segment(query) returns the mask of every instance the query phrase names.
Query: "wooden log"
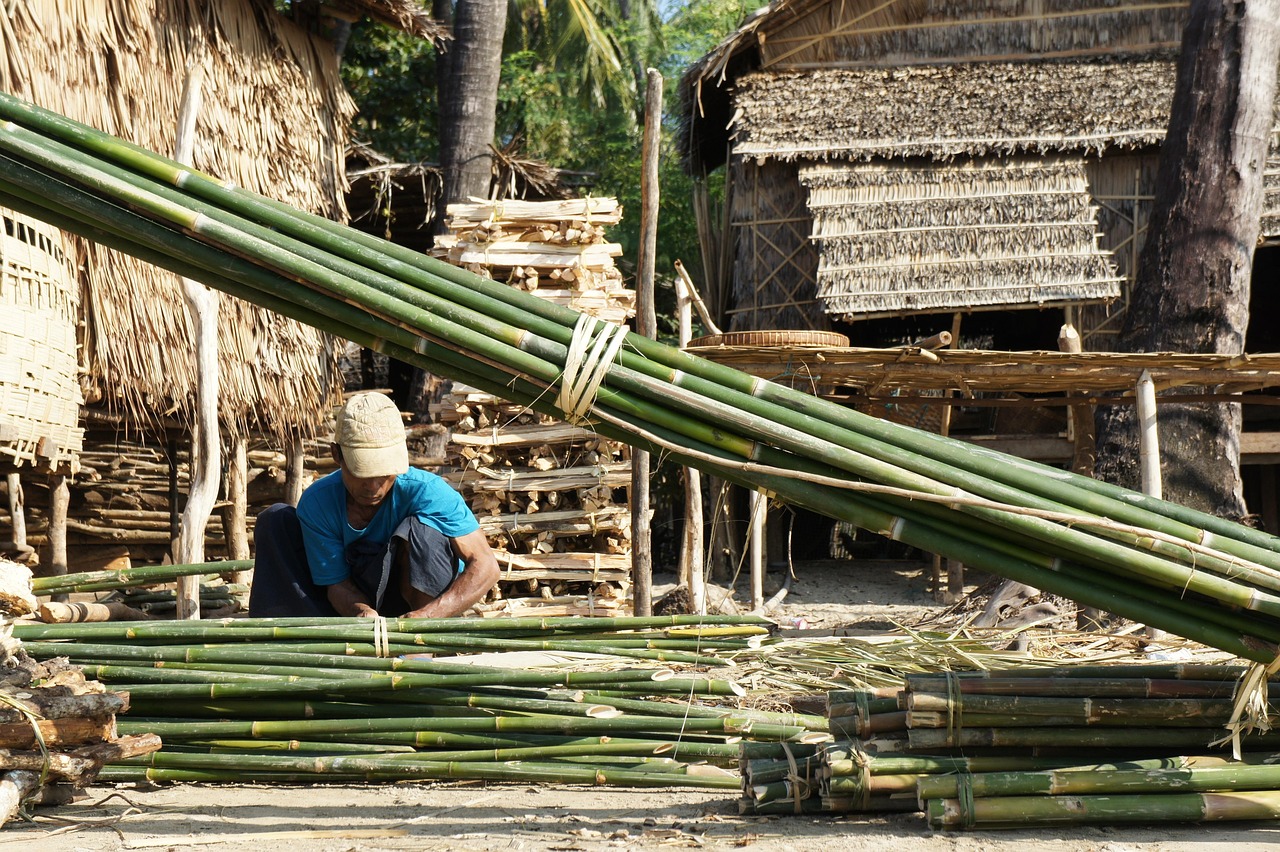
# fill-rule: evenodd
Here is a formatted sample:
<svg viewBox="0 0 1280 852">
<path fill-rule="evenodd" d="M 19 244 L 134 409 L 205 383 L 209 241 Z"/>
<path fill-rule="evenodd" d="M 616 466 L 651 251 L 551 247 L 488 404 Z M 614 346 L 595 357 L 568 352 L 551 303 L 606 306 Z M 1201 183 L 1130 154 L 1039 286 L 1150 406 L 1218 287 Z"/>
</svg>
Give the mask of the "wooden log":
<svg viewBox="0 0 1280 852">
<path fill-rule="evenodd" d="M 116 727 L 114 716 L 106 719 L 75 718 L 67 719 L 52 719 L 6 723 L 0 723 L 0 748 L 32 749 L 37 747 L 36 729 L 38 729 L 46 747 L 56 748 L 108 741 L 115 738 Z"/>
<path fill-rule="evenodd" d="M 89 602 L 63 603 L 52 601 L 40 605 L 39 616 L 46 623 L 70 623 L 147 620 L 151 617 L 144 612 L 122 603 L 116 602 L 99 603 Z"/>
<path fill-rule="evenodd" d="M 127 711 L 129 704 L 127 692 L 76 692 L 72 686 L 43 686 L 3 690 L 4 701 L 0 706 L 0 723 L 25 722 L 29 717 L 21 708 L 46 720 L 65 719 L 90 719 L 101 720 Z"/>
<path fill-rule="evenodd" d="M 68 477 L 58 472 L 49 476 L 49 520 L 47 533 L 50 549 L 50 564 L 44 575 L 48 576 L 61 576 L 68 573 L 67 522 L 70 499 L 70 491 Z M 57 599 L 65 599 L 65 594 Z"/>
<path fill-rule="evenodd" d="M 36 792 L 41 785 L 41 775 L 38 771 L 18 770 L 11 770 L 0 775 L 0 825 L 7 824 L 19 811 L 23 803 Z"/>
</svg>

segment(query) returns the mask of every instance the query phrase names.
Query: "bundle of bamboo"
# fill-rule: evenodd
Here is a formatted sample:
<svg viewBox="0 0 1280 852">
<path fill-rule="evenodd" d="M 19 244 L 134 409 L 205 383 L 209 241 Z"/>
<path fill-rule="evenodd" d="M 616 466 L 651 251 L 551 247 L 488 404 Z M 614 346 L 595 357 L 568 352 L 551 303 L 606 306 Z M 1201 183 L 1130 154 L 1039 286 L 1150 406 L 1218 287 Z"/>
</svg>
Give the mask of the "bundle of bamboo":
<svg viewBox="0 0 1280 852">
<path fill-rule="evenodd" d="M 1 97 L 0 202 L 327 330 L 516 402 L 587 423 L 595 431 L 932 552 L 1183 636 L 1265 665 L 1280 656 L 1280 540 L 1258 531 L 1092 480 L 875 419 L 629 334 L 532 296 L 238 189 L 8 96 Z"/>
<path fill-rule="evenodd" d="M 99 681 L 130 691 L 132 706 L 119 729 L 163 736 L 165 751 L 110 766 L 104 779 L 260 780 L 452 778 L 737 788 L 737 775 L 729 771 L 745 739 L 759 756 L 779 756 L 786 743 L 802 747 L 829 739 L 823 718 L 734 707 L 744 690 L 730 680 L 663 668 L 618 668 L 617 663 L 636 659 L 725 668 L 718 656 L 768 634 L 769 623 L 757 618 L 701 618 L 675 616 L 641 619 L 540 618 L 416 620 L 322 619 L 230 619 L 218 622 L 151 622 L 136 624 L 21 625 L 17 630 L 29 652 L 41 660 L 66 655 Z M 579 652 L 602 655 L 611 665 L 569 669 L 562 666 L 501 668 L 429 656 L 476 650 Z"/>
</svg>

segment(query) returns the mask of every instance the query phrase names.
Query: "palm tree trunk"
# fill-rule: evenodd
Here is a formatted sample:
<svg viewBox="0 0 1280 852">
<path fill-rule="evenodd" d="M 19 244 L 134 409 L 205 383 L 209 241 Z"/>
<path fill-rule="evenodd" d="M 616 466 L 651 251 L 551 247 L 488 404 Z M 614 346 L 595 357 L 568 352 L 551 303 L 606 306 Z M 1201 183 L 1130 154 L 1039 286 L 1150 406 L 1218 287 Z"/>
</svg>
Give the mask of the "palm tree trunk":
<svg viewBox="0 0 1280 852">
<path fill-rule="evenodd" d="M 1260 226 L 1263 172 L 1270 133 L 1280 51 L 1280 0 L 1194 0 L 1184 37 L 1169 128 L 1162 150 L 1150 228 L 1133 287 L 1119 346 L 1124 351 L 1242 354 L 1249 315 L 1251 264 Z M 1239 470 L 1240 405 L 1208 403 L 1160 405 L 1158 415 L 1165 498 L 1225 517 L 1240 518 L 1246 513 Z M 1137 425 L 1134 410 L 1124 405 L 1099 408 L 1098 477 L 1136 488 L 1137 474 Z"/>
<path fill-rule="evenodd" d="M 489 197 L 492 156 L 489 147 L 494 140 L 498 86 L 501 68 L 503 38 L 506 22 L 506 3 L 495 0 L 459 0 L 455 7 L 454 40 L 449 48 L 448 77 L 441 93 L 441 163 L 446 204 L 472 196 Z M 443 225 L 443 210 L 438 221 Z"/>
</svg>

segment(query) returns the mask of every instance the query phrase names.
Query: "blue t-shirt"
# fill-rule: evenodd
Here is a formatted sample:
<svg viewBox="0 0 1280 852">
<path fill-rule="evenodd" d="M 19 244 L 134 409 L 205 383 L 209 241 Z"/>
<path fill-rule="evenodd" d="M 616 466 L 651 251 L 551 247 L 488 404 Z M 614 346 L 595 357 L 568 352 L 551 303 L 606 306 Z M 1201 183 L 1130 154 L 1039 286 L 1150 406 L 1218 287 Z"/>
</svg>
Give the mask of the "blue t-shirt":
<svg viewBox="0 0 1280 852">
<path fill-rule="evenodd" d="M 401 521 L 413 514 L 421 521 L 449 538 L 456 538 L 476 531 L 480 527 L 474 515 L 458 493 L 440 476 L 411 467 L 405 474 L 401 474 L 365 529 L 356 531 L 347 522 L 346 493 L 339 470 L 325 476 L 308 486 L 299 501 L 297 511 L 310 570 L 315 584 L 323 586 L 335 584 L 349 578 L 349 571 L 345 555 L 348 547 L 358 539 L 385 545 Z"/>
</svg>

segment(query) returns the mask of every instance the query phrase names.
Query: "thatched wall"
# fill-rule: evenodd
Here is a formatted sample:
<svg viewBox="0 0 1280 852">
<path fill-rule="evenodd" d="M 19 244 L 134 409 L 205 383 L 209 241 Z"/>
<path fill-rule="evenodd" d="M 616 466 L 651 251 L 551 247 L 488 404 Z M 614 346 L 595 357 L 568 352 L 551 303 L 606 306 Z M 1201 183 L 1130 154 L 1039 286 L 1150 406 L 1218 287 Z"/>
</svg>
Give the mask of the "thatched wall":
<svg viewBox="0 0 1280 852">
<path fill-rule="evenodd" d="M 353 106 L 340 83 L 333 49 L 254 0 L 64 0 L 60 3 L 20 0 L 0 9 L 0 88 L 159 152 L 171 153 L 187 62 L 202 50 L 205 64 L 204 107 L 197 124 L 194 164 L 198 168 L 302 208 L 334 218 L 344 218 L 342 156 Z M 193 401 L 194 373 L 192 334 L 176 277 L 95 244 L 77 241 L 85 296 L 84 360 L 88 375 L 87 399 L 141 426 L 165 416 L 189 423 Z M 264 431 L 281 438 L 291 434 L 311 435 L 322 428 L 339 387 L 333 342 L 318 332 L 233 298 L 221 296 L 219 331 L 222 342 L 220 404 L 224 425 Z"/>
<path fill-rule="evenodd" d="M 809 236 L 814 222 L 805 204 L 805 191 L 798 180 L 796 164 L 775 162 L 760 164 L 738 160 L 731 165 L 730 179 L 733 184 L 729 219 L 734 261 L 732 303 L 727 330 L 789 329 L 829 330 L 831 324 L 816 301 L 814 286 L 818 254 Z"/>
<path fill-rule="evenodd" d="M 1084 162 L 1076 158 L 1029 158 L 1006 161 L 988 160 L 940 164 L 930 161 L 864 164 L 834 163 L 801 167 L 798 181 L 806 187 L 820 259 L 817 275 L 817 296 L 827 314 L 848 319 L 903 313 L 1059 305 L 1113 299 L 1119 295 L 1119 281 L 1106 255 L 1097 249 L 1096 212 L 1088 196 Z"/>
<path fill-rule="evenodd" d="M 965 65 L 751 74 L 739 80 L 735 94 L 735 155 L 768 159 L 930 156 L 936 158 L 1054 152 L 1084 152 L 1158 145 L 1163 139 L 1173 93 L 1174 63 L 1172 59 L 1022 63 L 977 63 Z"/>
</svg>

